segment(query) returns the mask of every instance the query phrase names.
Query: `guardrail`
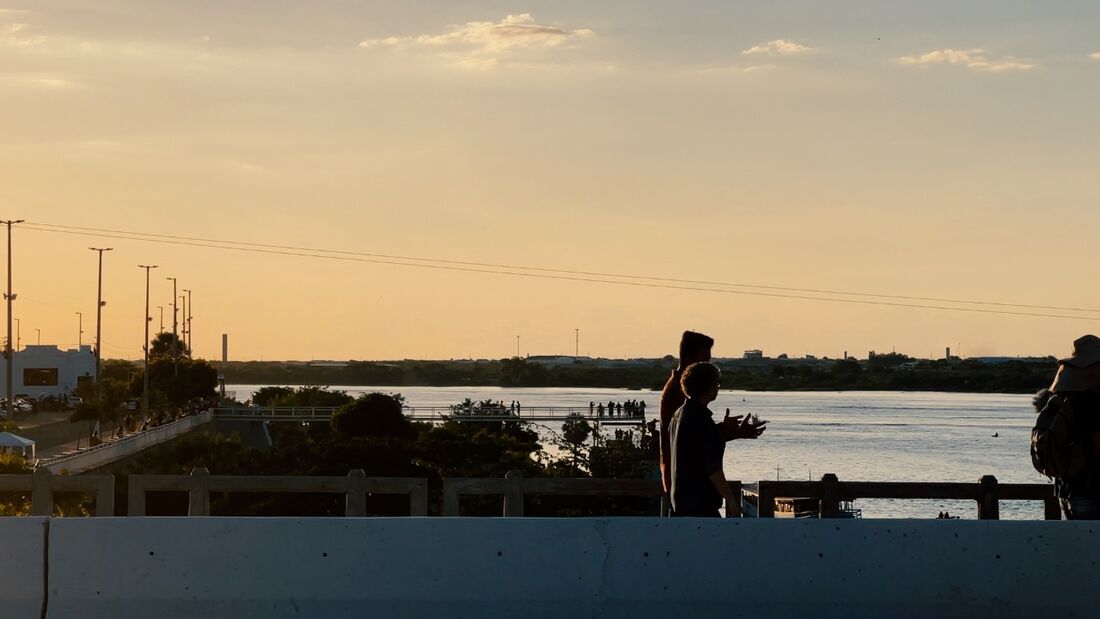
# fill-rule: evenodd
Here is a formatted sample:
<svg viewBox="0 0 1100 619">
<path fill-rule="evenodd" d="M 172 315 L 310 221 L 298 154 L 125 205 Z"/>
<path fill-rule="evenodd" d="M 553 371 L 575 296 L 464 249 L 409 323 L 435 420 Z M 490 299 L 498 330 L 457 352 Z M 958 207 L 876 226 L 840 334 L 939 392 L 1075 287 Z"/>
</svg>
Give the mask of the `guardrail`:
<svg viewBox="0 0 1100 619">
<path fill-rule="evenodd" d="M 309 493 L 346 495 L 345 515 L 351 517 L 366 517 L 366 498 L 368 494 L 409 495 L 411 516 L 427 516 L 427 480 L 422 478 L 367 477 L 362 469 L 351 470 L 347 476 L 273 476 L 211 475 L 205 467 L 193 469 L 190 475 L 131 475 L 129 479 L 128 498 L 128 515 L 133 516 L 144 516 L 146 491 L 176 491 L 189 493 L 189 516 L 210 516 L 210 492 L 239 493 Z"/>
<path fill-rule="evenodd" d="M 661 498 L 661 515 L 668 514 L 668 504 L 660 480 L 630 479 L 545 478 L 526 478 L 518 471 L 508 471 L 504 478 L 447 478 L 443 480 L 443 497 L 442 516 L 454 517 L 460 515 L 460 496 L 503 496 L 503 515 L 507 517 L 522 517 L 524 513 L 524 498 L 528 495 L 579 496 L 642 497 Z M 740 490 L 741 482 L 735 481 L 730 484 L 736 495 Z"/>
<path fill-rule="evenodd" d="M 999 520 L 1001 500 L 1027 500 L 1044 502 L 1044 519 L 1059 520 L 1061 515 L 1053 484 L 999 484 L 994 476 L 985 476 L 977 483 L 909 482 L 840 482 L 834 474 L 826 474 L 821 481 L 763 481 L 753 484 L 729 481 L 735 495 L 755 500 L 757 518 L 774 518 L 776 498 L 805 498 L 819 500 L 819 516 L 826 519 L 840 516 L 840 502 L 860 499 L 975 500 L 979 520 Z M 187 475 L 130 475 L 128 493 L 128 516 L 145 516 L 146 493 L 164 491 L 189 493 L 189 516 L 210 516 L 210 493 L 296 493 L 341 494 L 346 496 L 345 516 L 366 517 L 366 499 L 369 494 L 408 495 L 410 516 L 428 516 L 428 479 L 396 477 L 367 477 L 362 469 L 351 470 L 347 476 L 277 476 L 213 475 L 200 466 Z M 660 498 L 662 515 L 667 514 L 667 503 L 659 481 L 639 479 L 526 478 L 518 471 L 511 471 L 503 478 L 445 478 L 442 490 L 442 516 L 459 517 L 461 496 L 503 496 L 503 516 L 523 517 L 525 497 L 535 495 L 564 496 L 641 497 Z M 42 467 L 30 475 L 0 474 L 0 492 L 31 493 L 32 515 L 49 516 L 53 512 L 54 493 L 69 492 L 94 495 L 96 516 L 114 516 L 114 477 L 109 475 L 54 475 Z"/>
<path fill-rule="evenodd" d="M 49 470 L 40 467 L 31 474 L 0 474 L 0 491 L 31 493 L 31 516 L 53 516 L 54 493 L 80 493 L 94 496 L 95 516 L 114 516 L 114 477 L 110 475 L 59 476 L 51 474 Z"/>
<path fill-rule="evenodd" d="M 971 500 L 977 503 L 977 518 L 985 520 L 999 520 L 999 501 L 1004 500 L 1021 500 L 1042 501 L 1044 505 L 1044 519 L 1057 520 L 1062 517 L 1054 486 L 1050 484 L 1000 484 L 993 475 L 984 476 L 976 483 L 914 482 L 842 482 L 833 474 L 825 474 L 820 481 L 761 481 L 744 489 L 746 493 L 757 497 L 757 517 L 774 517 L 775 500 L 781 498 L 807 498 L 820 500 L 819 517 L 830 518 L 839 516 L 841 502 L 859 499 L 894 499 Z"/>
</svg>

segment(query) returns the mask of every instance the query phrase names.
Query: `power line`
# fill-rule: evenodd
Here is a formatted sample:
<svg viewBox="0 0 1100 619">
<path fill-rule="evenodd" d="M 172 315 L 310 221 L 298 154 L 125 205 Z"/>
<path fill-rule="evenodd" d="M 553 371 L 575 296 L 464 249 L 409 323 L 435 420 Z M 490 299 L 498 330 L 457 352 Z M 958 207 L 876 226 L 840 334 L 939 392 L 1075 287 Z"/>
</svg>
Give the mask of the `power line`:
<svg viewBox="0 0 1100 619">
<path fill-rule="evenodd" d="M 1000 315 L 1047 318 L 1071 320 L 1100 321 L 1100 317 L 1083 316 L 969 307 L 958 307 L 907 302 L 811 296 L 815 294 L 831 294 L 824 292 L 813 292 L 807 289 L 788 289 L 794 291 L 804 291 L 809 294 L 794 294 L 713 288 L 702 285 L 681 285 L 661 282 L 679 282 L 693 284 L 692 280 L 675 280 L 667 278 L 646 278 L 635 276 L 639 280 L 650 279 L 654 281 L 628 281 L 605 279 L 617 276 L 609 274 L 602 277 L 588 276 L 583 272 L 543 269 L 548 272 L 507 271 L 502 269 L 519 267 L 478 268 L 459 261 L 439 264 L 415 262 L 406 262 L 396 258 L 357 257 L 355 253 L 321 250 L 264 248 L 261 244 L 206 240 L 201 241 L 175 240 L 166 235 L 149 238 L 138 233 L 57 229 L 23 224 L 19 228 L 52 233 L 138 241 L 152 243 L 226 250 L 231 251 L 387 265 L 426 269 L 499 275 L 540 279 L 607 284 L 642 288 L 690 291 L 760 297 L 832 302 L 849 304 L 909 308 Z M 998 303 L 999 306 L 1033 309 L 1055 309 L 1067 311 L 1100 312 L 1093 309 L 1061 308 Z M 942 300 L 947 303 L 991 304 L 989 302 L 971 302 Z M 880 298 L 900 298 L 883 294 Z M 551 273 L 577 273 L 572 275 Z"/>
<path fill-rule="evenodd" d="M 684 284 L 767 290 L 813 294 L 821 294 L 942 303 L 1096 313 L 1100 313 L 1100 308 L 1085 308 L 1026 304 L 991 301 L 900 295 L 755 284 L 726 282 L 565 269 L 466 261 L 440 258 L 429 258 L 309 247 L 248 242 L 101 228 L 72 226 L 28 221 L 23 227 L 33 226 L 52 229 L 59 232 L 63 230 L 128 235 L 124 237 L 108 237 L 152 241 L 158 239 L 216 244 L 220 246 L 237 246 L 316 254 L 331 254 L 380 259 L 430 263 L 563 274 Z M 152 237 L 146 239 L 132 237 Z"/>
</svg>

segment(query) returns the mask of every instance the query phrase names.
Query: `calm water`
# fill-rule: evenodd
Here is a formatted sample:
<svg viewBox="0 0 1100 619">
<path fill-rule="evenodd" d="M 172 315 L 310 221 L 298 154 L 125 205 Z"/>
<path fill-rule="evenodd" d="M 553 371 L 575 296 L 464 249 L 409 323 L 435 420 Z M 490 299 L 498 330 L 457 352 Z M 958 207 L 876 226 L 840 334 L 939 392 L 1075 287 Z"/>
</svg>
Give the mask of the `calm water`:
<svg viewBox="0 0 1100 619">
<path fill-rule="evenodd" d="M 975 481 L 988 473 L 1007 483 L 1047 483 L 1046 479 L 1032 469 L 1029 453 L 1030 429 L 1035 417 L 1028 395 L 903 392 L 815 392 L 811 393 L 723 391 L 712 407 L 718 417 L 728 408 L 735 414 L 755 413 L 770 422 L 768 431 L 758 441 L 738 441 L 728 444 L 725 461 L 727 477 L 748 482 L 764 479 L 817 479 L 826 472 L 836 473 L 842 480 L 885 481 Z M 656 416 L 659 392 L 600 389 L 542 388 L 332 387 L 354 394 L 373 391 L 402 392 L 410 406 L 448 406 L 467 398 L 519 401 L 526 406 L 588 406 L 589 402 L 645 400 L 649 417 Z M 866 517 L 935 517 L 942 509 L 965 518 L 975 518 L 975 507 L 971 502 L 862 500 L 856 503 Z M 1001 502 L 1002 518 L 1042 518 L 1042 504 L 1025 502 Z M 227 386 L 243 401 L 257 386 Z"/>
</svg>

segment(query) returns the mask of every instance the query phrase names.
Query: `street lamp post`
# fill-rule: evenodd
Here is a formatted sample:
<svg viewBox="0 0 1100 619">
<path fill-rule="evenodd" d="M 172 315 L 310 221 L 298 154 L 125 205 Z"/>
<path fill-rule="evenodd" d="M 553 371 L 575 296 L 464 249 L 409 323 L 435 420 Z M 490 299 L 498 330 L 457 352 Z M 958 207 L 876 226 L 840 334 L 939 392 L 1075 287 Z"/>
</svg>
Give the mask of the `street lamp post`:
<svg viewBox="0 0 1100 619">
<path fill-rule="evenodd" d="M 75 312 L 78 317 L 78 351 L 82 346 L 82 337 L 83 333 L 82 324 L 82 312 Z"/>
<path fill-rule="evenodd" d="M 102 298 L 102 275 L 103 253 L 106 251 L 112 251 L 114 248 L 102 248 L 90 247 L 89 249 L 98 253 L 98 274 L 97 297 L 96 331 L 95 350 L 95 382 L 99 382 L 101 368 L 102 330 L 102 308 L 107 304 Z"/>
<path fill-rule="evenodd" d="M 9 421 L 14 419 L 13 386 L 13 376 L 14 356 L 12 346 L 12 331 L 13 311 L 12 304 L 16 297 L 12 290 L 12 225 L 24 222 L 22 220 L 5 220 L 0 222 L 7 226 L 7 291 L 4 296 L 7 302 L 7 335 L 4 354 L 6 362 L 6 380 L 7 384 L 6 393 L 7 413 Z"/>
<path fill-rule="evenodd" d="M 159 329 L 158 334 L 163 333 L 164 329 L 164 323 L 163 314 L 164 306 L 157 306 L 159 311 Z"/>
<path fill-rule="evenodd" d="M 150 351 L 149 338 L 149 324 L 152 319 L 149 315 L 149 303 L 150 273 L 151 269 L 157 268 L 157 265 L 137 265 L 146 270 L 146 283 L 144 331 L 144 358 L 143 389 L 142 406 L 145 419 L 149 418 L 149 355 Z"/>
<path fill-rule="evenodd" d="M 39 328 L 35 328 L 36 334 L 36 344 L 40 346 L 41 344 L 41 329 Z"/>
<path fill-rule="evenodd" d="M 177 294 L 177 278 L 173 277 L 166 277 L 166 280 L 173 281 L 173 306 L 172 329 L 173 336 L 172 349 L 172 354 L 174 365 L 174 374 L 178 376 L 178 359 L 179 353 L 177 343 L 178 339 L 178 318 L 177 303 L 178 299 Z"/>
<path fill-rule="evenodd" d="M 193 356 L 192 343 L 192 315 L 193 311 L 192 294 L 192 290 L 188 289 L 182 290 L 187 294 L 186 306 L 184 313 L 186 340 L 186 347 L 190 356 Z"/>
</svg>

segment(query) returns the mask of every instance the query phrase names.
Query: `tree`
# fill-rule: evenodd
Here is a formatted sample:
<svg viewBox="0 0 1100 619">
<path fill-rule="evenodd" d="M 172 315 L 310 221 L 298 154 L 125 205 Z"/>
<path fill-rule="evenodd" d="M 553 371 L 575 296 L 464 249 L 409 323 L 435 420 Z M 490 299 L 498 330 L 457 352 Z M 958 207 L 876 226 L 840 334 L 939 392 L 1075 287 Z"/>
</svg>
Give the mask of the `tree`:
<svg viewBox="0 0 1100 619">
<path fill-rule="evenodd" d="M 181 358 L 190 358 L 190 351 L 178 336 L 170 332 L 159 333 L 152 341 L 150 348 L 150 359 L 174 359 L 177 354 Z"/>
<path fill-rule="evenodd" d="M 354 437 L 381 438 L 405 438 L 415 433 L 413 426 L 403 413 L 403 400 L 401 396 L 375 392 L 362 395 L 353 402 L 342 407 L 332 417 L 333 428 L 341 434 Z"/>
<path fill-rule="evenodd" d="M 278 401 L 293 395 L 295 391 L 293 388 L 280 386 L 265 386 L 253 393 L 251 400 L 253 405 L 265 407 L 268 406 L 275 406 Z"/>
</svg>

